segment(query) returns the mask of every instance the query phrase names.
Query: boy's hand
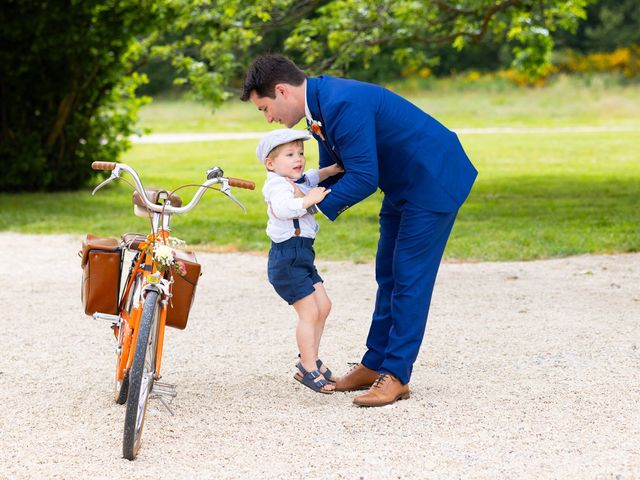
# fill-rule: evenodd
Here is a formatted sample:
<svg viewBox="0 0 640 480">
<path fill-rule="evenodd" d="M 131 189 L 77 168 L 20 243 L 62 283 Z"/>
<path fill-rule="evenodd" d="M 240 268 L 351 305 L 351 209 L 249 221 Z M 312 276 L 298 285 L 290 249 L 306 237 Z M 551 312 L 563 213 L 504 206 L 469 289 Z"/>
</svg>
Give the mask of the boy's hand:
<svg viewBox="0 0 640 480">
<path fill-rule="evenodd" d="M 321 202 L 331 190 L 324 187 L 314 187 L 304 196 L 303 203 L 303 208 L 307 208 L 311 206 Z"/>
</svg>

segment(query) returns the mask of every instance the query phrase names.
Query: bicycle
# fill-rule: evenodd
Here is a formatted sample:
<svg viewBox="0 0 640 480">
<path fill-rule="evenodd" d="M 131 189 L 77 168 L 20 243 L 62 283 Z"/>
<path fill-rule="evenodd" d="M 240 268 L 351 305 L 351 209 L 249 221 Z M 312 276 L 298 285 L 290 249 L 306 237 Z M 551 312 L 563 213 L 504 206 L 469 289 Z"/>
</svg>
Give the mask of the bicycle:
<svg viewBox="0 0 640 480">
<path fill-rule="evenodd" d="M 133 202 L 135 215 L 150 218 L 151 230 L 149 235 L 125 233 L 120 243 L 115 239 L 87 236 L 82 249 L 83 280 L 82 297 L 86 313 L 97 319 L 110 321 L 116 342 L 115 402 L 126 405 L 123 440 L 123 457 L 134 461 L 140 447 L 148 400 L 156 397 L 172 413 L 168 404 L 176 395 L 175 386 L 159 381 L 166 326 L 185 328 L 201 269 L 193 253 L 180 250 L 180 244 L 170 234 L 171 215 L 188 212 L 194 208 L 208 189 L 219 191 L 235 201 L 246 213 L 246 209 L 231 192 L 231 186 L 253 190 L 255 186 L 254 182 L 225 176 L 219 167 L 207 170 L 207 180 L 201 184 L 189 203 L 182 207 L 182 199 L 174 194 L 176 190 L 190 185 L 184 185 L 170 192 L 162 190 L 145 190 L 136 171 L 126 164 L 110 162 L 94 162 L 91 167 L 96 170 L 110 170 L 112 175 L 93 189 L 92 195 L 109 183 L 120 178 L 123 172 L 129 173 L 134 182 Z M 134 256 L 123 286 L 119 288 L 124 252 L 129 252 Z"/>
</svg>

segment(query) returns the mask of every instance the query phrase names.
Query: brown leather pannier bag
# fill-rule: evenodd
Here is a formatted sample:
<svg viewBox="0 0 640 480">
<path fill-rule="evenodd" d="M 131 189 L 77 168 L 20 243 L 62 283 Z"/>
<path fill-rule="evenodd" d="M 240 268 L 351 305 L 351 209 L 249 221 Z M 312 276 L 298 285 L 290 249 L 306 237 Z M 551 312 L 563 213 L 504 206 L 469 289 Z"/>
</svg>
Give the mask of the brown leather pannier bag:
<svg viewBox="0 0 640 480">
<path fill-rule="evenodd" d="M 195 254 L 191 252 L 177 250 L 175 253 L 175 260 L 184 262 L 186 269 L 186 274 L 183 276 L 177 273 L 173 274 L 174 283 L 172 289 L 172 296 L 167 309 L 166 325 L 178 329 L 185 329 L 189 314 L 195 295 L 196 286 L 201 273 L 201 265 L 197 263 Z"/>
<path fill-rule="evenodd" d="M 117 314 L 123 255 L 119 240 L 112 238 L 97 237 L 89 234 L 83 242 L 81 252 L 83 273 L 81 291 L 81 298 L 85 314 L 90 315 L 96 312 L 111 314 Z"/>
</svg>

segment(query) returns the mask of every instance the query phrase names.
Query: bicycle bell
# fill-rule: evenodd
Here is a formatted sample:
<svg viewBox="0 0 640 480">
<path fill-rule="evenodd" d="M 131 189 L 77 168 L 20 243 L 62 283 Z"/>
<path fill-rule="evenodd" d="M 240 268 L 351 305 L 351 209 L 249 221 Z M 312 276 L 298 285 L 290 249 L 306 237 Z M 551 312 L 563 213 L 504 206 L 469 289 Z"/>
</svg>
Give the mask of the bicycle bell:
<svg viewBox="0 0 640 480">
<path fill-rule="evenodd" d="M 222 177 L 224 173 L 222 169 L 216 166 L 211 168 L 207 171 L 207 180 L 212 180 L 210 179 Z"/>
</svg>

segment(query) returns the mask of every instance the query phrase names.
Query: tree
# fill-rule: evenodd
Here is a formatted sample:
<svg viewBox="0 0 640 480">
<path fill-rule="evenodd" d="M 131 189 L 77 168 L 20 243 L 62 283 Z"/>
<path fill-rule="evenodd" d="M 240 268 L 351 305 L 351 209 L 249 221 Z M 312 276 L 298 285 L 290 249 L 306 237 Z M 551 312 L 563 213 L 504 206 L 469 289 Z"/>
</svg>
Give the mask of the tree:
<svg viewBox="0 0 640 480">
<path fill-rule="evenodd" d="M 342 0 L 330 2 L 319 8 L 316 17 L 303 19 L 286 42 L 287 49 L 302 54 L 307 64 L 322 69 L 345 69 L 357 59 L 366 65 L 373 61 L 384 46 L 393 48 L 393 57 L 400 65 L 412 65 L 416 68 L 433 63 L 436 49 L 444 44 L 449 44 L 460 50 L 467 45 L 480 43 L 489 34 L 495 40 L 508 42 L 513 52 L 514 65 L 535 77 L 549 63 L 553 42 L 551 34 L 558 29 L 575 29 L 580 18 L 584 18 L 588 0 L 504 0 L 500 1 L 470 0 L 449 1 L 445 0 L 423 0 L 419 1 L 399 0 Z"/>
<path fill-rule="evenodd" d="M 628 47 L 632 45 L 640 45 L 640 3 L 636 0 L 598 0 L 587 8 L 587 17 L 585 21 L 580 23 L 575 35 L 569 35 L 565 32 L 558 32 L 557 44 L 568 47 L 583 53 L 612 51 L 621 47 Z"/>
<path fill-rule="evenodd" d="M 553 43 L 551 31 L 574 28 L 590 0 L 251 0 L 5 0 L 0 8 L 0 40 L 2 47 L 0 62 L 0 167 L 4 170 L 0 182 L 1 190 L 65 189 L 79 187 L 92 176 L 88 164 L 94 160 L 114 160 L 127 146 L 141 100 L 134 93 L 142 78 L 135 73 L 144 57 L 169 60 L 193 94 L 215 107 L 240 88 L 245 68 L 256 54 L 269 50 L 284 51 L 311 74 L 323 72 L 342 73 L 351 67 L 369 68 L 382 50 L 400 67 L 431 65 L 436 46 L 451 44 L 459 49 L 482 40 L 488 34 L 511 44 L 516 65 L 534 75 L 548 62 Z"/>
<path fill-rule="evenodd" d="M 57 190 L 81 187 L 93 175 L 88 165 L 95 160 L 112 160 L 128 146 L 127 137 L 132 133 L 137 109 L 142 101 L 133 94 L 141 79 L 134 72 L 141 46 L 135 39 L 160 27 L 162 13 L 153 0 L 122 0 L 92 1 L 70 0 L 5 0 L 0 7 L 0 155 L 0 190 Z"/>
<path fill-rule="evenodd" d="M 453 0 L 270 0 L 225 0 L 217 3 L 215 11 L 208 3 L 187 1 L 188 6 L 168 34 L 180 36 L 181 41 L 164 43 L 154 48 L 154 53 L 173 59 L 173 64 L 182 75 L 182 81 L 190 84 L 195 94 L 216 104 L 228 96 L 242 79 L 242 73 L 253 56 L 264 51 L 281 51 L 291 57 L 310 74 L 325 73 L 342 74 L 353 69 L 368 69 L 381 60 L 394 62 L 397 68 L 431 66 L 438 62 L 438 49 L 450 44 L 459 50 L 468 45 L 476 45 L 489 35 L 493 42 L 507 43 L 512 49 L 513 65 L 535 77 L 548 65 L 554 43 L 552 34 L 559 30 L 574 30 L 580 20 L 585 18 L 585 8 L 591 0 Z"/>
</svg>

